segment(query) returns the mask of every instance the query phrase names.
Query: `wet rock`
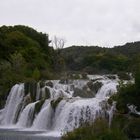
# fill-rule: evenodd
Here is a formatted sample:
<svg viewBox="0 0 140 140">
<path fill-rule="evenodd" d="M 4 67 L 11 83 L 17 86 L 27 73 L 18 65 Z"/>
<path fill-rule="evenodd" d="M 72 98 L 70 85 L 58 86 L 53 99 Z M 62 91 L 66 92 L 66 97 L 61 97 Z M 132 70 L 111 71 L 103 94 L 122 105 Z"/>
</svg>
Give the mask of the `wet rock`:
<svg viewBox="0 0 140 140">
<path fill-rule="evenodd" d="M 45 91 L 45 99 L 49 99 L 51 97 L 50 92 L 50 91 L 46 86 Z"/>
<path fill-rule="evenodd" d="M 119 79 L 122 80 L 131 80 L 131 76 L 127 73 L 123 72 L 119 72 L 118 75 Z"/>
<path fill-rule="evenodd" d="M 75 86 L 72 84 L 70 86 L 70 90 L 73 91 Z"/>
<path fill-rule="evenodd" d="M 39 113 L 41 109 L 43 104 L 44 104 L 45 100 L 44 98 L 43 100 L 41 100 L 35 104 L 35 108 L 34 113 L 37 114 Z"/>
<path fill-rule="evenodd" d="M 37 90 L 37 82 L 28 82 L 24 84 L 24 89 L 25 95 L 28 95 L 30 92 L 30 96 L 33 102 L 34 101 L 35 101 Z"/>
<path fill-rule="evenodd" d="M 46 86 L 48 86 L 52 88 L 53 88 L 53 83 L 50 81 L 46 83 Z"/>
<path fill-rule="evenodd" d="M 28 94 L 30 91 L 30 84 L 31 83 L 27 82 L 25 83 L 24 84 L 24 89 L 25 95 L 29 95 Z"/>
<path fill-rule="evenodd" d="M 102 83 L 97 81 L 98 82 L 92 83 L 94 82 L 90 81 L 87 83 L 87 85 L 90 89 L 92 91 L 95 93 L 97 93 L 100 88 L 101 88 L 103 84 Z"/>
<path fill-rule="evenodd" d="M 91 98 L 95 97 L 94 91 L 93 93 L 87 86 L 84 86 L 83 89 L 76 88 L 75 87 L 73 96 L 76 97 L 78 96 L 84 98 Z"/>
<path fill-rule="evenodd" d="M 91 81 L 93 82 L 104 79 L 102 78 L 95 78 L 97 79 L 92 79 Z"/>
<path fill-rule="evenodd" d="M 30 83 L 30 94 L 32 101 L 35 101 L 36 100 L 37 86 L 37 82 L 34 82 Z"/>
<path fill-rule="evenodd" d="M 51 105 L 54 110 L 54 112 L 56 108 L 63 98 L 61 97 L 57 98 L 59 99 L 53 100 L 51 101 Z"/>
<path fill-rule="evenodd" d="M 87 74 L 88 75 L 87 73 L 82 73 L 81 75 L 83 80 L 84 79 L 88 79 L 88 78 Z"/>
<path fill-rule="evenodd" d="M 43 88 L 45 85 L 45 81 L 41 81 L 39 82 L 40 88 Z"/>
<path fill-rule="evenodd" d="M 61 84 L 68 84 L 68 79 L 62 79 L 58 82 Z"/>
<path fill-rule="evenodd" d="M 114 75 L 107 75 L 107 79 L 108 78 L 112 80 L 115 80 L 116 78 L 116 76 Z"/>
<path fill-rule="evenodd" d="M 24 99 L 24 104 L 26 105 L 32 102 L 31 96 L 29 94 L 25 96 Z"/>
<path fill-rule="evenodd" d="M 80 74 L 69 74 L 68 77 L 70 79 L 81 79 Z"/>
</svg>

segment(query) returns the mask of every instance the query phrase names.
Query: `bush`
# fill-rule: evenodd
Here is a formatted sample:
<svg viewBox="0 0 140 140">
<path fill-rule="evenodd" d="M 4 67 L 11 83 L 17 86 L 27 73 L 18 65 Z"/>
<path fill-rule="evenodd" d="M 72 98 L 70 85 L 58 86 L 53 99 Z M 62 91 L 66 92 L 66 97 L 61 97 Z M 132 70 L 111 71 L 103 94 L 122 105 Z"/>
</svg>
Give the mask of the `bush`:
<svg viewBox="0 0 140 140">
<path fill-rule="evenodd" d="M 115 114 L 112 121 L 111 128 L 112 129 L 118 129 L 120 130 L 128 136 L 126 137 L 129 137 L 131 139 L 140 138 L 140 132 L 139 134 L 140 130 L 140 118 L 135 118 L 135 117 L 124 114 Z"/>
<path fill-rule="evenodd" d="M 127 84 L 129 85 L 124 85 L 120 87 L 119 86 L 118 92 L 117 105 L 116 106 L 117 110 L 121 113 L 128 113 L 129 110 L 128 109 L 127 104 L 134 104 L 135 102 L 135 97 L 136 99 L 135 95 L 136 91 L 135 86 L 134 84 Z"/>
<path fill-rule="evenodd" d="M 76 129 L 72 132 L 69 132 L 62 137 L 62 140 L 127 140 L 127 138 L 124 134 L 123 132 L 118 129 L 110 129 L 108 126 L 108 124 L 106 120 L 98 118 L 99 119 L 96 119 L 94 123 L 90 125 L 88 124 L 87 124 L 84 126 Z"/>
<path fill-rule="evenodd" d="M 127 106 L 128 104 L 133 105 L 135 105 L 139 111 L 140 109 L 140 101 L 139 103 L 140 99 L 139 92 L 137 89 L 136 85 L 131 83 L 130 83 L 126 85 L 123 85 L 125 84 L 119 86 L 118 91 L 117 97 L 116 99 L 117 103 L 116 106 L 117 110 L 121 113 L 128 113 L 128 111 L 129 111 Z"/>
<path fill-rule="evenodd" d="M 34 72 L 33 70 L 32 78 L 38 81 L 40 78 L 40 70 L 39 72 L 38 68 L 35 68 Z"/>
<path fill-rule="evenodd" d="M 127 125 L 125 129 L 125 133 L 131 138 L 140 138 L 140 118 L 134 118 L 130 120 L 129 123 L 127 121 Z"/>
</svg>

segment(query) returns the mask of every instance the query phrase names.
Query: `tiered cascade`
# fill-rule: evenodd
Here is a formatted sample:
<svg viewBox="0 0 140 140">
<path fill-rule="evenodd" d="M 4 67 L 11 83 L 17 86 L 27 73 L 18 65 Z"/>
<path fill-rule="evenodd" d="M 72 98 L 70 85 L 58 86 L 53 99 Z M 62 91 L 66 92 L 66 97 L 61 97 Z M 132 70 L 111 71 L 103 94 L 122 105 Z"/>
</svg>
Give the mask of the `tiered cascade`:
<svg viewBox="0 0 140 140">
<path fill-rule="evenodd" d="M 14 126 L 18 128 L 27 128 L 33 130 L 53 131 L 61 132 L 70 131 L 78 127 L 83 123 L 88 122 L 92 122 L 98 117 L 102 117 L 107 118 L 109 122 L 112 117 L 113 107 L 109 106 L 107 102 L 108 98 L 117 91 L 116 87 L 118 83 L 117 77 L 115 80 L 110 79 L 105 76 L 91 76 L 86 80 L 54 80 L 35 83 L 17 84 L 14 86 L 12 88 L 7 99 L 4 109 L 0 111 L 0 126 Z"/>
</svg>

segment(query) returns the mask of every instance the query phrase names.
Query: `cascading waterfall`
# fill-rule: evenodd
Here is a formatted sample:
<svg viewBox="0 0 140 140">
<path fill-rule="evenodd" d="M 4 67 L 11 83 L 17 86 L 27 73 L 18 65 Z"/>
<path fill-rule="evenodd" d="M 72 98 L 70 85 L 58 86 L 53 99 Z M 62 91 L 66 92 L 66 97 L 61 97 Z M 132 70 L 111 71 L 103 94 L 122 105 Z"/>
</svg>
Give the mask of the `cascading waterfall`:
<svg viewBox="0 0 140 140">
<path fill-rule="evenodd" d="M 67 99 L 59 104 L 56 110 L 55 114 L 54 125 L 54 129 L 60 131 L 69 131 L 73 130 L 73 128 L 79 127 L 81 124 L 87 121 L 95 121 L 93 120 L 97 118 L 96 117 L 105 115 L 105 114 L 107 110 L 103 110 L 103 107 L 105 107 L 105 105 L 101 103 L 104 97 L 104 100 L 106 96 L 104 94 L 106 93 L 107 97 L 109 93 L 113 93 L 116 92 L 116 88 L 114 85 L 117 83 L 110 83 L 111 88 L 109 88 L 108 84 L 104 84 L 97 94 L 98 95 L 94 98 L 88 99 Z M 103 91 L 103 97 L 100 96 L 100 95 Z"/>
<path fill-rule="evenodd" d="M 37 89 L 36 100 L 39 100 L 40 98 L 40 94 L 39 94 L 41 90 L 40 87 L 39 82 L 37 85 Z"/>
<path fill-rule="evenodd" d="M 110 97 L 112 94 L 116 93 L 117 89 L 116 91 L 116 87 L 117 83 L 115 82 L 105 81 L 101 81 L 103 82 L 103 86 L 98 90 L 100 91 L 96 94 L 96 98 L 103 99 Z"/>
<path fill-rule="evenodd" d="M 30 127 L 31 126 L 34 115 L 34 111 L 36 102 L 34 103 L 32 103 L 28 104 L 22 112 L 20 116 L 19 115 L 19 119 L 17 125 L 17 126 L 26 127 Z"/>
<path fill-rule="evenodd" d="M 46 82 L 36 84 L 36 89 L 32 90 L 29 88 L 31 90 L 27 90 L 25 95 L 25 84 L 17 84 L 13 86 L 10 92 L 4 109 L 0 111 L 0 122 L 1 126 L 13 125 L 19 129 L 22 128 L 28 128 L 33 131 L 38 130 L 42 130 L 47 132 L 52 131 L 56 132 L 60 132 L 70 131 L 78 127 L 83 123 L 88 122 L 92 122 L 98 117 L 104 117 L 108 118 L 110 124 L 111 119 L 114 108 L 108 105 L 107 100 L 109 97 L 117 91 L 116 87 L 118 84 L 118 80 L 112 80 L 104 76 L 100 76 L 99 80 L 97 76 L 88 76 L 92 79 L 86 80 L 69 80 L 66 82 L 59 80 L 44 81 Z"/>
<path fill-rule="evenodd" d="M 114 101 L 112 106 L 110 107 L 112 108 L 108 111 L 109 115 L 109 126 L 111 126 L 111 122 L 113 117 L 114 112 L 116 108 L 116 102 Z"/>
<path fill-rule="evenodd" d="M 35 120 L 32 128 L 34 129 L 43 130 L 47 130 L 51 129 L 51 122 L 53 121 L 51 121 L 53 113 L 53 111 L 50 103 L 49 102 L 46 106 L 46 107 L 43 108 L 40 112 Z"/>
<path fill-rule="evenodd" d="M 63 103 L 59 105 L 56 111 L 54 122 L 54 129 L 60 131 L 70 131 L 74 128 L 79 127 L 82 122 L 83 124 L 86 120 L 90 121 L 93 121 L 95 118 L 97 112 L 95 111 L 99 111 L 101 109 L 98 104 L 98 102 L 95 98 L 95 100 L 91 99 L 88 99 L 84 100 L 80 99 L 75 101 L 68 100 L 70 101 L 61 102 Z M 62 108 L 63 106 L 63 110 Z"/>
<path fill-rule="evenodd" d="M 19 109 L 20 111 L 22 101 L 24 96 L 24 85 L 22 84 L 18 85 L 17 83 L 15 86 L 13 86 L 9 94 L 5 107 L 2 114 L 2 119 L 1 124 L 4 125 L 10 125 L 15 123 L 16 117 L 18 117 Z"/>
</svg>

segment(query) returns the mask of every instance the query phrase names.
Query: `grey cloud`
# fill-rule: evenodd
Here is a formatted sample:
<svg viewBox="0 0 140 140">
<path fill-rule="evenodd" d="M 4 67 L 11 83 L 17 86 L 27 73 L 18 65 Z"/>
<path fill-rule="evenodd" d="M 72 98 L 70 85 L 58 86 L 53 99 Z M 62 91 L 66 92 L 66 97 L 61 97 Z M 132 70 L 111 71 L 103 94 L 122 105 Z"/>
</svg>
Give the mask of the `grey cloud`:
<svg viewBox="0 0 140 140">
<path fill-rule="evenodd" d="M 108 46 L 108 47 L 119 44 L 122 44 L 129 41 L 133 41 L 140 40 L 140 1 L 138 0 L 69 0 L 11 0 L 1 0 L 0 11 L 0 25 L 6 24 L 7 25 L 22 24 L 26 25 L 31 26 L 39 31 L 49 33 L 50 37 L 55 35 L 66 38 L 67 42 L 67 46 L 75 44 L 79 45 L 83 44 L 84 45 L 93 45 Z"/>
</svg>

